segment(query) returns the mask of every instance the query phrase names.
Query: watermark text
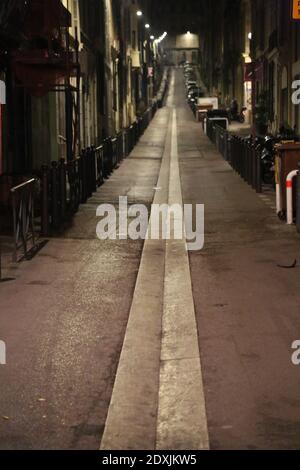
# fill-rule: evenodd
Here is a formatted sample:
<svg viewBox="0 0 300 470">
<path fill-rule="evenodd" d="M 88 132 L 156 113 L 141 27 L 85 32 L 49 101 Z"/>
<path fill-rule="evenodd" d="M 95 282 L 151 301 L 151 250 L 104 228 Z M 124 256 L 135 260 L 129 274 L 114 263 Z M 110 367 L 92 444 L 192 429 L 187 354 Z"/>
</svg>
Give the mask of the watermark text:
<svg viewBox="0 0 300 470">
<path fill-rule="evenodd" d="M 195 205 L 187 204 L 183 205 L 179 204 L 167 205 L 169 204 L 152 204 L 150 214 L 147 206 L 142 204 L 128 205 L 128 198 L 125 196 L 119 198 L 119 204 L 118 208 L 110 204 L 106 204 L 100 205 L 97 209 L 97 217 L 102 218 L 97 225 L 96 231 L 98 239 L 103 240 L 124 240 L 128 239 L 135 240 L 183 240 L 187 242 L 187 251 L 199 251 L 203 249 L 204 245 L 204 205 L 200 204 Z"/>
<path fill-rule="evenodd" d="M 293 365 L 298 366 L 300 365 L 300 340 L 297 340 L 293 342 L 291 347 L 294 351 L 291 358 Z"/>
<path fill-rule="evenodd" d="M 0 105 L 5 105 L 6 103 L 6 86 L 4 81 L 2 80 L 0 80 Z"/>
<path fill-rule="evenodd" d="M 6 365 L 6 345 L 4 341 L 0 340 L 0 366 L 2 365 Z"/>
<path fill-rule="evenodd" d="M 300 105 L 300 80 L 295 80 L 292 84 L 292 88 L 294 91 L 292 94 L 292 103 L 296 106 Z"/>
</svg>

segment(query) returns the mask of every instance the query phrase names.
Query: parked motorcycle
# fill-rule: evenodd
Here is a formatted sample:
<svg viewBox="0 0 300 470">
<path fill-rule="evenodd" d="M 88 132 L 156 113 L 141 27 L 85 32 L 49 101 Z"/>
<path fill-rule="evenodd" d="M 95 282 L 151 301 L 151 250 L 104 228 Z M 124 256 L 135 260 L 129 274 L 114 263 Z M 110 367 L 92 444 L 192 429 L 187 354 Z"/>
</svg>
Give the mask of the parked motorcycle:
<svg viewBox="0 0 300 470">
<path fill-rule="evenodd" d="M 256 148 L 260 152 L 261 162 L 261 172 L 262 180 L 265 184 L 275 186 L 275 146 L 279 141 L 278 137 L 274 137 L 274 136 L 270 134 L 262 138 L 259 137 L 255 139 Z"/>
<path fill-rule="evenodd" d="M 235 99 L 233 100 L 232 100 L 230 108 L 227 109 L 228 114 L 228 118 L 230 122 L 237 121 L 235 122 L 244 123 L 245 121 L 245 114 L 247 110 L 247 108 L 243 107 L 239 113 L 239 107 L 238 103 L 236 99 Z"/>
<path fill-rule="evenodd" d="M 246 115 L 247 108 L 244 107 L 239 113 L 238 110 L 232 109 L 233 108 L 228 109 L 228 118 L 230 122 L 234 122 L 245 123 Z"/>
<path fill-rule="evenodd" d="M 278 139 L 268 134 L 265 138 L 261 155 L 262 169 L 262 177 L 265 184 L 275 185 L 275 144 L 278 143 Z"/>
</svg>

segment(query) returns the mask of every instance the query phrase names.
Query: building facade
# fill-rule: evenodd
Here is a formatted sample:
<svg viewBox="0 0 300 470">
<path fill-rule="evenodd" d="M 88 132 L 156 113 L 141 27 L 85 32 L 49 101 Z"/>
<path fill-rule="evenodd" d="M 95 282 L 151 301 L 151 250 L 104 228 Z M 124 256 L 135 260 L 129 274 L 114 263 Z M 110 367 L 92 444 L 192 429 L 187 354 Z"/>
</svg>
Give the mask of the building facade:
<svg viewBox="0 0 300 470">
<path fill-rule="evenodd" d="M 164 42 L 165 60 L 168 65 L 173 65 L 177 66 L 187 61 L 195 66 L 199 64 L 199 35 L 188 31 L 186 33 L 174 36 L 168 36 Z"/>
<path fill-rule="evenodd" d="M 292 103 L 293 81 L 300 79 L 300 21 L 292 21 L 292 0 L 219 0 L 217 15 L 215 5 L 210 2 L 203 3 L 203 23 L 199 29 L 200 41 L 200 56 L 202 75 L 210 94 L 218 96 L 223 107 L 228 107 L 233 99 L 237 100 L 240 108 L 247 107 L 247 120 L 253 124 L 254 129 L 260 126 L 275 134 L 282 126 L 294 128 L 300 133 L 300 107 Z"/>
<path fill-rule="evenodd" d="M 200 56 L 201 68 L 203 79 L 209 91 L 212 96 L 218 96 L 220 103 L 223 107 L 229 107 L 233 99 L 237 100 L 240 108 L 247 107 L 247 119 L 250 121 L 252 117 L 252 80 L 249 74 L 250 66 L 252 60 L 250 52 L 250 48 L 252 35 L 252 22 L 251 17 L 252 13 L 251 4 L 251 0 L 220 0 L 218 4 L 217 12 L 214 4 L 210 2 L 206 2 L 202 5 L 204 9 L 202 26 L 199 32 L 200 36 Z"/>
<path fill-rule="evenodd" d="M 151 33 L 145 27 L 145 18 L 147 14 L 147 2 L 130 0 L 4 0 L 0 6 L 0 79 L 6 86 L 7 104 L 1 105 L 0 124 L 0 175 L 29 175 L 40 170 L 41 166 L 61 159 L 72 160 L 82 149 L 92 145 L 99 145 L 104 138 L 115 134 L 132 123 L 151 101 L 155 92 L 156 64 Z M 136 14 L 141 8 L 144 13 L 142 18 Z"/>
</svg>

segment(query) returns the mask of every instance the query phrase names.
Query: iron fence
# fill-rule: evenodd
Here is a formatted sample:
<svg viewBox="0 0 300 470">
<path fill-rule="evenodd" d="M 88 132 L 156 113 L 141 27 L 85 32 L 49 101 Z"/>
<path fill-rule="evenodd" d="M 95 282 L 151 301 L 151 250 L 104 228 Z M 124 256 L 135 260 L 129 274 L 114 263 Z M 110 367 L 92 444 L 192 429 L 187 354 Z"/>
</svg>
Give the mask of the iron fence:
<svg viewBox="0 0 300 470">
<path fill-rule="evenodd" d="M 52 162 L 50 166 L 44 165 L 39 172 L 36 172 L 36 178 L 31 179 L 11 189 L 11 194 L 13 218 L 13 239 L 14 243 L 13 260 L 18 261 L 24 258 L 28 259 L 38 248 L 38 237 L 35 230 L 35 206 L 38 214 L 36 222 L 40 224 L 40 234 L 45 237 L 62 230 L 78 210 L 81 204 L 85 204 L 88 200 L 107 179 L 124 158 L 128 157 L 145 131 L 158 110 L 163 104 L 163 100 L 167 91 L 168 81 L 168 73 L 166 73 L 160 90 L 160 94 L 147 111 L 128 127 L 124 129 L 115 136 L 104 139 L 100 146 L 96 147 L 92 146 L 82 150 L 79 156 L 73 160 L 66 162 L 64 158 L 57 162 Z M 1 248 L 0 244 L 0 283 L 1 281 Z"/>
<path fill-rule="evenodd" d="M 261 156 L 252 138 L 244 139 L 236 135 L 232 135 L 229 131 L 207 119 L 207 134 L 209 138 L 216 146 L 218 150 L 224 158 L 241 177 L 259 193 L 263 192 L 262 191 Z"/>
<path fill-rule="evenodd" d="M 157 95 L 157 104 L 158 108 L 162 108 L 168 89 L 169 79 L 170 75 L 170 71 L 169 69 L 165 69 L 162 80 L 160 88 Z"/>
<path fill-rule="evenodd" d="M 37 238 L 35 233 L 34 220 L 34 203 L 36 179 L 31 179 L 11 189 L 12 206 L 13 214 L 13 230 L 14 238 L 13 261 L 16 262 L 23 258 L 27 259 L 31 250 L 35 248 Z M 21 250 L 21 256 L 19 254 Z"/>
<path fill-rule="evenodd" d="M 120 162 L 130 154 L 155 115 L 158 108 L 158 104 L 156 100 L 151 107 L 139 118 L 131 125 L 113 137 L 106 138 L 99 147 L 90 147 L 83 150 L 79 157 L 70 162 L 65 162 L 64 158 L 58 162 L 53 162 L 50 167 L 44 166 L 41 171 L 40 177 L 41 181 L 41 232 L 43 236 L 48 236 L 54 231 L 63 229 L 65 225 L 74 215 L 78 211 L 80 204 L 85 204 L 88 200 L 112 173 L 116 169 Z"/>
</svg>

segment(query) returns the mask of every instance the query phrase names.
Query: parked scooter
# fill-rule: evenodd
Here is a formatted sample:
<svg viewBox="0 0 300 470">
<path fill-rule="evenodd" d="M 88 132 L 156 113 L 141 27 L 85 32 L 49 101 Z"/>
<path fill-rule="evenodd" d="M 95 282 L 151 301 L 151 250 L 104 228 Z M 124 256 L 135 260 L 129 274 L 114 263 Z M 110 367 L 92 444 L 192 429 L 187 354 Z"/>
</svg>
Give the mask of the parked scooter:
<svg viewBox="0 0 300 470">
<path fill-rule="evenodd" d="M 269 185 L 275 186 L 275 146 L 280 140 L 279 136 L 275 137 L 269 134 L 264 137 L 256 137 L 254 142 L 256 149 L 260 154 L 261 162 L 261 174 L 262 180 L 264 184 Z"/>
<path fill-rule="evenodd" d="M 243 107 L 240 112 L 233 112 L 230 108 L 228 111 L 228 118 L 230 122 L 234 122 L 245 123 L 246 115 L 247 108 Z"/>
<path fill-rule="evenodd" d="M 269 134 L 264 137 L 257 137 L 255 140 L 255 144 L 257 148 L 260 153 L 261 158 L 262 180 L 265 184 L 275 186 L 275 157 L 276 153 L 275 149 L 275 145 L 282 141 L 287 140 L 298 140 L 298 136 L 296 134 L 295 128 L 293 129 L 285 124 L 280 127 L 279 133 L 275 136 Z"/>
<path fill-rule="evenodd" d="M 270 185 L 275 185 L 275 145 L 279 140 L 275 137 L 271 135 L 267 135 L 264 139 L 261 149 L 261 155 L 262 175 L 262 179 L 265 184 Z"/>
<path fill-rule="evenodd" d="M 244 123 L 245 121 L 245 117 L 247 109 L 248 108 L 243 107 L 239 113 L 238 104 L 236 100 L 233 100 L 230 108 L 227 110 L 228 114 L 228 118 L 230 122 L 236 121 L 234 122 Z"/>
</svg>

